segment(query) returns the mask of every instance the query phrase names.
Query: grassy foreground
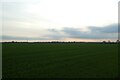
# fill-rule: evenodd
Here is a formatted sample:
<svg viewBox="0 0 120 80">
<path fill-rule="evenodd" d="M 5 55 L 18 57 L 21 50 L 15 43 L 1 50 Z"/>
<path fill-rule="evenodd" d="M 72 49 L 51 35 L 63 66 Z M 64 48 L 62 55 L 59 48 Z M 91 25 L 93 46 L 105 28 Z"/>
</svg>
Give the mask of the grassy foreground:
<svg viewBox="0 0 120 80">
<path fill-rule="evenodd" d="M 33 44 L 27 43 L 7 43 L 2 45 L 3 53 L 2 52 L 3 64 L 3 78 L 112 78 L 117 77 L 118 73 L 118 49 L 117 44 L 95 44 L 75 43 L 65 43 L 67 44 L 59 43 L 31 43 Z"/>
</svg>

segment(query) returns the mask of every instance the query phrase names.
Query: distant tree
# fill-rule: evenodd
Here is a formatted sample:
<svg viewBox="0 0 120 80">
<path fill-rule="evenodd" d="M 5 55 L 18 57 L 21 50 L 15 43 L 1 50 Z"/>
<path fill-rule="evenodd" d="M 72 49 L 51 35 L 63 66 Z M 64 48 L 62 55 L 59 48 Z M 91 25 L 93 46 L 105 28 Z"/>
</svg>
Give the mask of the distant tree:
<svg viewBox="0 0 120 80">
<path fill-rule="evenodd" d="M 117 40 L 116 43 L 120 43 L 120 40 Z"/>
<path fill-rule="evenodd" d="M 14 41 L 11 42 L 14 43 Z"/>
<path fill-rule="evenodd" d="M 106 43 L 106 41 L 103 41 L 103 43 Z"/>
</svg>

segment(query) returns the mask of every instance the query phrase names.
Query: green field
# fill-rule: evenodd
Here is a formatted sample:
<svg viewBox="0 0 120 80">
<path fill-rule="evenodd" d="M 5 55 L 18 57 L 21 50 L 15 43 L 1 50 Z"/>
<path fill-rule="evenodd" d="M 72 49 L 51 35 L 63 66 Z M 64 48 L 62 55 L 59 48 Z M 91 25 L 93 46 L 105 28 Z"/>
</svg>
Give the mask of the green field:
<svg viewBox="0 0 120 80">
<path fill-rule="evenodd" d="M 3 78 L 113 78 L 117 77 L 118 73 L 118 48 L 117 44 L 95 44 L 89 43 L 91 44 L 81 43 L 37 43 L 5 43 L 2 45 L 3 51 L 2 55 L 3 61 Z"/>
</svg>

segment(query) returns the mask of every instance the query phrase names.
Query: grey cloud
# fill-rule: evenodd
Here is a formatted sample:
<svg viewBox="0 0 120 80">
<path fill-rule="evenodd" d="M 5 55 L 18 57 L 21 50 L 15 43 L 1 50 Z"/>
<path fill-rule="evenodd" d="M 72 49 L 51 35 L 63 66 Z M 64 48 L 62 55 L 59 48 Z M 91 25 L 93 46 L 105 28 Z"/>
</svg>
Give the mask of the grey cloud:
<svg viewBox="0 0 120 80">
<path fill-rule="evenodd" d="M 65 37 L 63 38 L 67 37 L 65 38 L 77 38 L 92 39 L 115 39 L 119 36 L 117 36 L 118 32 L 118 28 L 117 24 L 110 24 L 112 25 L 104 26 L 104 27 L 90 26 L 87 28 L 91 31 L 89 32 L 84 32 L 80 30 L 82 29 L 79 28 L 65 27 L 61 30 L 54 30 L 50 30 L 53 32 L 54 31 L 54 35 L 55 34 L 59 32 L 61 32 L 65 33 L 65 35 L 61 34 L 56 35 L 55 37 L 59 38 Z M 53 37 L 54 39 L 54 36 L 52 36 Z"/>
<path fill-rule="evenodd" d="M 3 35 L 2 38 L 2 40 L 49 40 L 46 38 L 42 38 L 36 37 L 37 38 L 30 37 L 32 38 L 28 37 L 30 38 L 26 37 L 19 37 L 6 35 Z"/>
<path fill-rule="evenodd" d="M 91 31 L 89 32 L 84 32 L 79 29 L 80 28 L 65 28 L 61 31 L 65 31 L 63 32 L 69 35 L 69 37 L 74 38 L 79 38 L 92 39 L 100 39 L 113 38 L 117 38 L 118 28 L 117 24 L 113 24 L 106 26 L 102 27 L 92 26 L 87 28 Z"/>
<path fill-rule="evenodd" d="M 2 40 L 59 40 L 63 39 L 63 36 L 61 35 L 56 35 L 58 34 L 54 35 L 47 35 L 47 37 L 18 37 L 14 36 L 4 35 L 2 36 Z"/>
<path fill-rule="evenodd" d="M 70 27 L 72 28 L 66 27 L 64 27 L 62 31 L 71 35 L 75 34 L 73 35 L 78 35 L 82 32 L 77 28 L 74 28 Z"/>
<path fill-rule="evenodd" d="M 5 35 L 2 37 L 4 41 L 5 40 L 63 40 L 65 38 L 71 38 L 86 39 L 117 39 L 118 37 L 118 28 L 117 24 L 110 24 L 112 25 L 104 26 L 105 27 L 90 26 L 87 28 L 91 31 L 85 32 L 84 32 L 79 28 L 65 27 L 61 30 L 55 29 L 48 29 L 44 30 L 51 33 L 49 34 L 45 34 L 39 37 L 34 37 L 36 38 L 32 37 L 20 37 Z"/>
<path fill-rule="evenodd" d="M 89 29 L 94 32 L 107 33 L 117 33 L 118 31 L 118 24 L 113 24 L 103 27 L 90 26 Z"/>
<path fill-rule="evenodd" d="M 45 36 L 47 36 L 51 39 L 60 40 L 64 38 L 64 36 L 65 35 L 61 34 L 61 31 L 56 29 L 48 29 L 46 30 L 52 33 L 48 35 Z"/>
</svg>

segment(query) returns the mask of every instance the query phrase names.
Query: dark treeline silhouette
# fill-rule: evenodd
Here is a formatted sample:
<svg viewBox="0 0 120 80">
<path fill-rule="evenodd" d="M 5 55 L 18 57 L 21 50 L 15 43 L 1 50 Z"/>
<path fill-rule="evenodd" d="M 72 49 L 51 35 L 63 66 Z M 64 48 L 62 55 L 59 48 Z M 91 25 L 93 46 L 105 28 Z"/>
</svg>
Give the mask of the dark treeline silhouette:
<svg viewBox="0 0 120 80">
<path fill-rule="evenodd" d="M 70 41 L 64 42 L 66 41 L 54 41 L 42 42 L 27 42 L 29 41 L 23 42 L 14 41 L 8 42 L 1 42 L 4 43 L 57 43 L 55 44 L 60 43 L 86 43 L 90 44 L 88 43 L 99 44 L 113 44 L 120 43 L 120 40 L 116 40 L 116 42 L 111 42 L 109 39 L 108 41 L 96 42 L 82 42 Z"/>
</svg>

